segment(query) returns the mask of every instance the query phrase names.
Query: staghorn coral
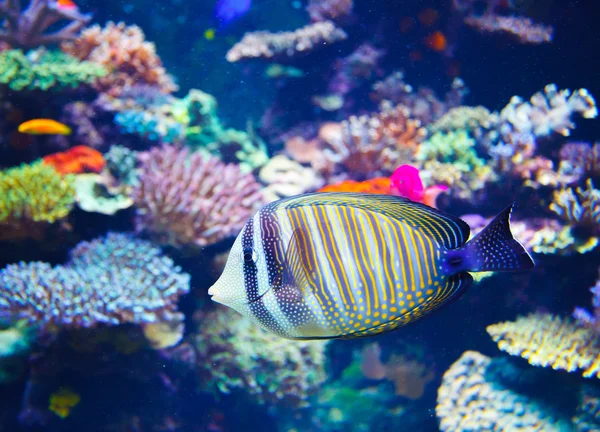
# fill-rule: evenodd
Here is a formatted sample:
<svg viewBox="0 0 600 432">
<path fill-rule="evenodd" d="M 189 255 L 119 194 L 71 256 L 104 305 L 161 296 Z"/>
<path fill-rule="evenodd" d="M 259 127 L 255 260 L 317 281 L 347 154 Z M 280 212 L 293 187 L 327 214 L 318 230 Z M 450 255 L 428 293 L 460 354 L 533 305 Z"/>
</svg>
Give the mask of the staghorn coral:
<svg viewBox="0 0 600 432">
<path fill-rule="evenodd" d="M 133 196 L 137 209 L 136 227 L 138 231 L 146 231 L 162 244 L 169 244 L 177 247 L 190 246 L 203 247 L 217 242 L 229 236 L 235 235 L 248 219 L 263 203 L 264 199 L 259 190 L 260 186 L 251 174 L 243 174 L 238 166 L 232 164 L 226 165 L 215 158 L 168 145 L 164 145 L 139 154 L 139 158 L 141 162 L 139 184 L 134 187 Z"/>
<path fill-rule="evenodd" d="M 569 136 L 571 131 L 576 126 L 570 118 L 575 114 L 579 114 L 585 118 L 589 119 L 597 117 L 597 110 L 595 100 L 586 89 L 579 89 L 573 92 L 569 90 L 559 90 L 555 84 L 548 84 L 543 90 L 533 95 L 528 102 L 517 96 L 513 96 L 509 102 L 500 113 L 500 119 L 504 123 L 500 132 L 505 136 L 514 131 L 521 133 L 530 133 L 537 137 L 544 137 L 554 133 Z"/>
<path fill-rule="evenodd" d="M 110 233 L 104 237 L 88 242 L 81 242 L 70 252 L 70 259 L 66 265 L 53 267 L 47 263 L 39 262 L 13 264 L 0 271 L 0 318 L 25 319 L 46 331 L 52 328 L 80 328 L 95 327 L 101 324 L 116 325 L 127 323 L 151 323 L 167 321 L 181 321 L 183 317 L 176 309 L 178 298 L 189 291 L 189 277 L 168 258 L 162 255 L 160 249 L 148 242 L 136 239 L 127 234 Z"/>
<path fill-rule="evenodd" d="M 549 208 L 571 225 L 579 227 L 591 236 L 597 238 L 600 234 L 600 190 L 596 189 L 591 179 L 588 178 L 585 189 L 580 187 L 563 189 L 554 192 L 554 199 Z"/>
<path fill-rule="evenodd" d="M 195 335 L 194 342 L 197 358 L 197 368 L 200 384 L 203 388 L 216 394 L 242 391 L 250 395 L 258 402 L 264 404 L 276 404 L 294 407 L 306 406 L 308 396 L 318 391 L 325 378 L 324 363 L 326 342 L 316 341 L 290 341 L 271 334 L 263 330 L 231 309 L 220 307 L 212 312 L 199 314 L 198 319 L 200 331 Z"/>
<path fill-rule="evenodd" d="M 392 107 L 390 103 L 383 103 L 380 112 L 369 116 L 357 117 L 353 116 L 339 124 L 332 123 L 324 125 L 319 132 L 319 136 L 323 145 L 322 158 L 313 162 L 313 167 L 327 178 L 341 172 L 344 177 L 349 177 L 360 180 L 375 176 L 390 174 L 398 166 L 412 160 L 419 144 L 426 134 L 426 130 L 420 127 L 420 122 L 411 118 L 410 113 L 405 107 L 401 106 Z"/>
<path fill-rule="evenodd" d="M 488 13 L 481 16 L 470 16 L 464 19 L 465 23 L 481 32 L 486 32 L 490 33 L 497 32 L 507 33 L 515 36 L 521 43 L 532 44 L 538 44 L 552 42 L 554 30 L 553 27 L 534 23 L 531 19 L 518 16 L 503 16 Z"/>
<path fill-rule="evenodd" d="M 23 236 L 34 235 L 36 226 L 54 222 L 66 217 L 72 209 L 75 198 L 73 184 L 74 178 L 70 175 L 62 176 L 53 168 L 40 162 L 29 165 L 25 165 L 0 172 L 0 239 L 4 239 Z"/>
<path fill-rule="evenodd" d="M 21 10 L 21 2 L 17 0 L 5 0 L 0 3 L 0 42 L 4 42 L 15 48 L 34 48 L 38 46 L 51 44 L 75 38 L 77 34 L 92 17 L 88 14 L 81 14 L 77 7 L 61 7 L 60 2 L 53 0 L 31 0 L 27 9 Z M 57 31 L 45 32 L 60 21 L 70 21 L 67 25 Z"/>
<path fill-rule="evenodd" d="M 600 343 L 596 334 L 593 330 L 578 326 L 569 319 L 542 313 L 532 313 L 513 322 L 504 322 L 488 326 L 486 330 L 498 345 L 499 349 L 512 355 L 524 357 L 533 366 L 551 367 L 557 370 L 565 370 L 569 372 L 581 371 L 584 377 L 593 377 L 600 378 Z"/>
<path fill-rule="evenodd" d="M 20 50 L 9 50 L 0 53 L 0 84 L 6 84 L 11 90 L 18 91 L 47 90 L 54 89 L 63 90 L 93 83 L 105 76 L 107 72 L 104 67 L 90 62 L 80 61 L 73 57 L 60 52 L 47 51 L 42 48 L 25 54 Z"/>
<path fill-rule="evenodd" d="M 570 423 L 559 417 L 552 408 L 529 396 L 507 387 L 490 376 L 490 372 L 494 366 L 494 360 L 474 351 L 466 351 L 444 374 L 442 383 L 438 391 L 436 414 L 439 420 L 440 430 L 444 432 L 457 432 L 481 430 L 492 431 L 535 431 L 544 432 L 569 430 Z"/>
<path fill-rule="evenodd" d="M 352 13 L 353 5 L 353 0 L 309 0 L 309 2 L 306 9 L 312 21 L 317 22 L 329 20 L 336 21 L 345 18 Z"/>
<path fill-rule="evenodd" d="M 263 31 L 248 33 L 226 53 L 226 59 L 230 62 L 235 62 L 246 59 L 255 58 L 261 58 L 270 60 L 295 57 L 301 54 L 305 54 L 317 48 L 343 40 L 347 38 L 346 33 L 329 20 L 311 24 L 293 31 L 274 33 Z"/>
<path fill-rule="evenodd" d="M 178 89 L 171 76 L 167 74 L 158 55 L 154 44 L 145 40 L 145 36 L 142 30 L 137 26 L 128 26 L 122 22 L 118 23 L 110 22 L 103 28 L 97 25 L 85 29 L 77 39 L 61 44 L 61 50 L 81 60 L 86 60 L 104 66 L 109 70 L 110 74 L 94 83 L 94 88 L 100 92 L 104 92 L 114 96 L 118 96 L 134 85 L 146 84 L 159 87 L 163 93 L 172 93 Z"/>
</svg>

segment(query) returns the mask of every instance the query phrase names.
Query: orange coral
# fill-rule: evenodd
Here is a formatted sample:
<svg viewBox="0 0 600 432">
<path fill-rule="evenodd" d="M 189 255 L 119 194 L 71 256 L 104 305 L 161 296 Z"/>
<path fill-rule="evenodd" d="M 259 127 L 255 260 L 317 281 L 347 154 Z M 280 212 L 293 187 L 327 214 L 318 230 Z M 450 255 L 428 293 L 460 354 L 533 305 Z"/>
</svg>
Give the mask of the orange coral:
<svg viewBox="0 0 600 432">
<path fill-rule="evenodd" d="M 87 172 L 93 172 L 98 173 L 102 171 L 105 165 L 105 161 L 101 153 L 94 149 L 84 146 L 76 146 L 67 151 L 50 155 L 43 158 L 44 163 L 53 167 L 62 175 L 69 174 L 73 174 Z"/>
<path fill-rule="evenodd" d="M 86 60 L 100 64 L 110 71 L 107 76 L 99 79 L 95 82 L 94 86 L 98 91 L 107 93 L 113 96 L 119 96 L 124 89 L 136 84 L 146 84 L 159 87 L 164 93 L 172 93 L 178 89 L 171 76 L 167 74 L 158 55 L 154 44 L 145 40 L 145 36 L 142 30 L 137 26 L 127 26 L 121 22 L 117 24 L 110 22 L 103 29 L 97 25 L 85 29 L 76 40 L 62 43 L 61 47 L 63 51 L 81 60 Z"/>
<path fill-rule="evenodd" d="M 378 177 L 367 181 L 359 182 L 348 180 L 326 186 L 318 190 L 318 192 L 353 192 L 360 193 L 383 194 L 390 194 L 390 178 Z"/>
</svg>

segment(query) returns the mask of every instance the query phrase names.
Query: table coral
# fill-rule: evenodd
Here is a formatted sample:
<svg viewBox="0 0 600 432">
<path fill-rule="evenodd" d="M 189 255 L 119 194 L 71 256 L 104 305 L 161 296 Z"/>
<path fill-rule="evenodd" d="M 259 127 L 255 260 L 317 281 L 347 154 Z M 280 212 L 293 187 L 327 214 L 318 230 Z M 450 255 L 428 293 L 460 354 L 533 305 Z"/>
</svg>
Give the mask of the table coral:
<svg viewBox="0 0 600 432">
<path fill-rule="evenodd" d="M 75 38 L 77 34 L 92 17 L 88 14 L 81 14 L 76 6 L 67 8 L 61 6 L 57 0 L 31 0 L 27 8 L 21 11 L 21 2 L 16 0 L 4 0 L 0 4 L 0 26 L 4 30 L 0 31 L 0 41 L 5 42 L 15 48 L 34 48 L 40 45 L 51 44 Z M 46 31 L 60 21 L 68 21 L 69 23 L 59 30 L 47 32 Z"/>
<path fill-rule="evenodd" d="M 196 335 L 194 341 L 197 354 L 197 368 L 200 383 L 203 388 L 216 393 L 231 393 L 237 391 L 244 391 L 260 403 L 277 404 L 295 407 L 307 405 L 308 396 L 318 391 L 325 378 L 324 362 L 326 342 L 316 341 L 290 341 L 271 334 L 255 325 L 247 318 L 228 308 L 219 308 L 211 312 L 199 314 L 198 319 L 199 331 Z"/>
<path fill-rule="evenodd" d="M 534 313 L 524 317 L 519 317 L 515 322 L 504 322 L 488 326 L 486 330 L 501 350 L 513 355 L 523 357 L 532 365 L 545 367 L 572 372 L 581 371 L 584 377 L 593 377 L 600 378 L 600 343 L 596 332 L 591 329 L 578 326 L 569 319 L 542 313 Z"/>
<path fill-rule="evenodd" d="M 162 255 L 160 249 L 146 241 L 138 240 L 127 234 L 110 233 L 104 237 L 88 242 L 81 242 L 72 250 L 67 264 L 53 267 L 48 263 L 38 262 L 12 264 L 0 271 L 0 318 L 25 319 L 44 330 L 67 327 L 78 328 L 94 327 L 100 324 L 117 325 L 127 323 L 150 323 L 166 321 L 181 321 L 183 317 L 176 309 L 178 298 L 189 291 L 189 276 L 173 263 L 171 259 Z"/>
<path fill-rule="evenodd" d="M 274 33 L 264 31 L 252 32 L 245 34 L 241 41 L 234 45 L 226 54 L 226 59 L 230 62 L 236 62 L 244 59 L 259 58 L 271 60 L 283 57 L 290 58 L 301 54 L 305 54 L 317 48 L 343 40 L 347 38 L 347 34 L 330 21 L 321 21 L 305 26 L 294 31 Z"/>
<path fill-rule="evenodd" d="M 72 176 L 61 176 L 55 169 L 40 162 L 29 165 L 25 165 L 0 172 L 0 239 L 7 238 L 18 233 L 27 234 L 28 229 L 34 224 L 52 223 L 67 216 L 73 207 L 75 196 Z"/>
<path fill-rule="evenodd" d="M 542 432 L 567 430 L 568 424 L 557 417 L 551 408 L 497 382 L 488 375 L 494 360 L 474 351 L 466 351 L 446 372 L 438 392 L 436 414 L 439 420 L 440 430 L 444 432 L 489 431 L 537 431 Z"/>
<path fill-rule="evenodd" d="M 54 89 L 63 90 L 67 88 L 75 88 L 81 85 L 92 84 L 102 77 L 106 76 L 107 72 L 105 68 L 99 65 L 89 62 L 76 60 L 76 58 L 60 52 L 48 51 L 41 49 L 24 54 L 22 50 L 9 50 L 0 53 L 0 84 L 4 84 L 14 91 L 33 90 L 47 90 Z"/>
<path fill-rule="evenodd" d="M 260 186 L 251 174 L 243 174 L 238 166 L 231 164 L 227 165 L 215 158 L 192 152 L 185 148 L 164 145 L 139 155 L 141 162 L 139 184 L 133 189 L 133 197 L 137 207 L 136 227 L 138 231 L 146 231 L 161 243 L 178 247 L 189 246 L 203 247 L 217 242 L 229 236 L 235 235 L 253 213 L 265 202 L 259 190 Z"/>
<path fill-rule="evenodd" d="M 86 28 L 77 39 L 63 43 L 60 48 L 65 52 L 81 60 L 86 60 L 103 66 L 109 70 L 110 74 L 96 82 L 93 86 L 100 92 L 105 92 L 115 96 L 120 94 L 126 89 L 137 84 L 148 84 L 157 86 L 165 93 L 171 93 L 179 89 L 172 77 L 167 74 L 158 55 L 154 44 L 145 40 L 145 36 L 142 30 L 137 26 L 128 26 L 122 22 L 118 23 L 110 22 L 103 28 L 97 25 Z"/>
</svg>

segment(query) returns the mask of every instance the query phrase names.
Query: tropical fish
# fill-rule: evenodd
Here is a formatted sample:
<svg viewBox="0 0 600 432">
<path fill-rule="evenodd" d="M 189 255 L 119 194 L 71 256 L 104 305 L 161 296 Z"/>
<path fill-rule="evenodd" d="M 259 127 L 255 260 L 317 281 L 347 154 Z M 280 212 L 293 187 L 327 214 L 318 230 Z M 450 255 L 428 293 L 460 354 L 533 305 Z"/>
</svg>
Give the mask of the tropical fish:
<svg viewBox="0 0 600 432">
<path fill-rule="evenodd" d="M 512 205 L 506 208 L 485 228 L 469 242 L 469 226 L 460 219 L 421 204 L 397 196 L 350 193 L 317 193 L 282 199 L 263 207 L 246 224 L 232 246 L 223 274 L 209 290 L 213 300 L 231 307 L 273 333 L 289 339 L 318 339 L 363 337 L 392 330 L 422 318 L 463 294 L 474 280 L 468 272 L 525 270 L 533 267 L 534 263 L 522 245 L 511 234 L 509 222 Z"/>
<path fill-rule="evenodd" d="M 77 5 L 71 0 L 57 0 L 57 2 L 56 3 L 59 8 L 64 9 L 70 10 L 77 9 Z"/>
<path fill-rule="evenodd" d="M 418 169 L 410 165 L 402 165 L 396 169 L 390 177 L 390 190 L 392 194 L 408 198 L 413 201 L 420 202 L 432 207 L 436 207 L 436 201 L 438 196 L 449 189 L 444 185 L 436 185 L 425 188 L 420 177 L 420 173 Z"/>
<path fill-rule="evenodd" d="M 71 128 L 64 124 L 51 119 L 33 119 L 20 124 L 17 130 L 21 133 L 36 135 L 71 135 Z"/>
<path fill-rule="evenodd" d="M 221 27 L 229 25 L 230 23 L 246 14 L 250 9 L 253 0 L 218 0 L 215 8 L 214 15 Z"/>
</svg>

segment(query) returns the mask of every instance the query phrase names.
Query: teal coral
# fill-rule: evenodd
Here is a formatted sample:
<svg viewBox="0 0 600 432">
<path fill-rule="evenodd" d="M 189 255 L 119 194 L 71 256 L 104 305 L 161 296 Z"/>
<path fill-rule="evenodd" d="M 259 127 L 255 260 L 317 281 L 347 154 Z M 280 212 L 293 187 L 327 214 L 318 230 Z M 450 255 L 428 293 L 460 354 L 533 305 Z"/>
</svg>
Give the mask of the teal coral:
<svg viewBox="0 0 600 432">
<path fill-rule="evenodd" d="M 101 66 L 88 62 L 81 62 L 75 58 L 63 53 L 39 49 L 25 54 L 20 50 L 8 50 L 0 53 L 0 83 L 6 85 L 14 91 L 33 90 L 41 90 L 75 88 L 82 84 L 91 84 L 98 78 L 106 75 L 106 70 Z"/>
<path fill-rule="evenodd" d="M 324 361 L 325 342 L 315 341 L 292 341 L 270 334 L 229 308 L 219 308 L 211 312 L 198 315 L 200 330 L 195 337 L 195 344 L 197 355 L 197 370 L 200 376 L 199 381 L 205 390 L 211 391 L 217 394 L 241 391 L 251 395 L 260 403 L 276 404 L 294 407 L 306 405 L 308 396 L 317 392 L 325 378 Z"/>
</svg>

